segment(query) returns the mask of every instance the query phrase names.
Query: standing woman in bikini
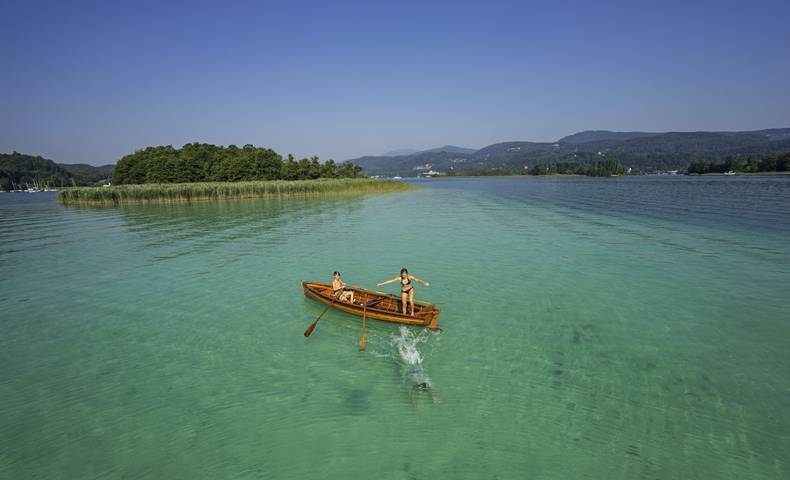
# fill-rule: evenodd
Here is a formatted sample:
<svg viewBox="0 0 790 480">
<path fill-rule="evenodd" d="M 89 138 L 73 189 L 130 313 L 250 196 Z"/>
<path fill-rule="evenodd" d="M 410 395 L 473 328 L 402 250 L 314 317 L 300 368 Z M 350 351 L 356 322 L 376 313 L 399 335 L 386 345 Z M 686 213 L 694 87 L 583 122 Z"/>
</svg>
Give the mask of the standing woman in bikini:
<svg viewBox="0 0 790 480">
<path fill-rule="evenodd" d="M 414 288 L 411 284 L 412 280 L 427 286 L 431 285 L 429 283 L 414 276 L 409 274 L 407 268 L 402 268 L 399 276 L 393 278 L 376 285 L 380 286 L 395 282 L 400 280 L 401 286 L 401 294 L 403 309 L 403 314 L 407 315 L 407 302 L 411 308 L 411 316 L 414 316 Z"/>
</svg>

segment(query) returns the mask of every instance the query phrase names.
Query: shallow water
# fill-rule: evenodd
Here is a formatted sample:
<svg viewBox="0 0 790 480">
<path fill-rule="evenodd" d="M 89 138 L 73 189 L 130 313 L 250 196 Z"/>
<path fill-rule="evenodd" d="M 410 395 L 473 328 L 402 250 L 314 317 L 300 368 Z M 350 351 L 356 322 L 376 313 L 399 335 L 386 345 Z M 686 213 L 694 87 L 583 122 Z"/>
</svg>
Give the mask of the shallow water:
<svg viewBox="0 0 790 480">
<path fill-rule="evenodd" d="M 189 205 L 87 208 L 59 206 L 49 194 L 0 193 L 0 478 L 516 478 L 787 478 L 790 474 L 790 315 L 790 178 L 619 178 L 607 179 L 563 178 L 432 180 L 415 192 L 353 198 L 235 201 Z M 302 295 L 299 280 L 326 280 L 339 269 L 348 283 L 370 286 L 395 275 L 403 265 L 432 285 L 416 287 L 417 298 L 439 303 L 443 334 L 368 321 L 366 353 L 359 352 L 360 321 L 330 310 L 308 340 L 301 334 L 323 309 Z M 411 401 L 412 386 L 426 378 L 443 400 L 419 390 Z"/>
</svg>

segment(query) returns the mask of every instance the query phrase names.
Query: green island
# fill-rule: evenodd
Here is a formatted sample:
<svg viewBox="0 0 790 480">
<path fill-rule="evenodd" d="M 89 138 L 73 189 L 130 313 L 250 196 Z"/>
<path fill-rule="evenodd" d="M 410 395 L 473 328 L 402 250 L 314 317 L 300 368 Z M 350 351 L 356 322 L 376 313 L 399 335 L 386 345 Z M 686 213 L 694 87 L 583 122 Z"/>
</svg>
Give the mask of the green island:
<svg viewBox="0 0 790 480">
<path fill-rule="evenodd" d="M 321 163 L 317 157 L 305 158 L 297 161 L 290 155 L 285 159 L 271 149 L 246 145 L 240 148 L 233 145 L 225 147 L 208 144 L 190 143 L 179 149 L 169 146 L 148 147 L 125 156 L 117 163 L 112 174 L 112 184 L 98 187 L 74 187 L 61 190 L 58 195 L 58 201 L 64 204 L 102 204 L 186 202 L 199 200 L 307 195 L 333 195 L 400 191 L 416 188 L 403 183 L 367 178 L 359 166 L 348 162 L 338 164 L 331 160 Z"/>
</svg>

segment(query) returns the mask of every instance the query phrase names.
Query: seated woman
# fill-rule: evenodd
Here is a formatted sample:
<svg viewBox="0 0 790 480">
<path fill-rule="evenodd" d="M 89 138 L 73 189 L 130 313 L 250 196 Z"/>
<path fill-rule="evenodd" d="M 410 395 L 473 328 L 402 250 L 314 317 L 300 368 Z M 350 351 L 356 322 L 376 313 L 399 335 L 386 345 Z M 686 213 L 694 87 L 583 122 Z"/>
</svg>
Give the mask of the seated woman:
<svg viewBox="0 0 790 480">
<path fill-rule="evenodd" d="M 414 316 L 414 288 L 411 282 L 414 281 L 421 283 L 426 286 L 430 285 L 429 283 L 409 274 L 407 268 L 402 268 L 400 274 L 400 275 L 376 285 L 380 286 L 385 285 L 393 282 L 400 281 L 401 285 L 401 294 L 403 314 L 407 315 L 407 304 L 409 304 L 411 309 L 411 316 Z"/>
<path fill-rule="evenodd" d="M 354 292 L 350 290 L 345 290 L 346 285 L 342 280 L 339 272 L 335 271 L 333 274 L 332 284 L 333 294 L 339 301 L 350 303 L 354 303 Z"/>
</svg>

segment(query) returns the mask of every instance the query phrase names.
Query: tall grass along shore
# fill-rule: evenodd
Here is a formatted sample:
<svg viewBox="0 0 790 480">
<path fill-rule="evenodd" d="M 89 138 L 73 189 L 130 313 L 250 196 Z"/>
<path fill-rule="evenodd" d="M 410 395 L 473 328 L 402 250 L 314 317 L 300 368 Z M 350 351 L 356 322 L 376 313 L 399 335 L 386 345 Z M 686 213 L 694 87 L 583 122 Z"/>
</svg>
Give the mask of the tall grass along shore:
<svg viewBox="0 0 790 480">
<path fill-rule="evenodd" d="M 283 180 L 265 181 L 188 183 L 123 185 L 104 187 L 79 187 L 63 189 L 59 192 L 58 201 L 64 204 L 108 204 L 149 203 L 177 203 L 203 200 L 292 196 L 311 196 L 378 193 L 408 190 L 416 187 L 404 183 L 365 178 L 345 178 L 341 179 L 325 179 L 289 181 Z"/>
</svg>

